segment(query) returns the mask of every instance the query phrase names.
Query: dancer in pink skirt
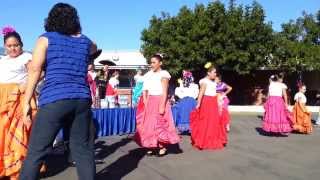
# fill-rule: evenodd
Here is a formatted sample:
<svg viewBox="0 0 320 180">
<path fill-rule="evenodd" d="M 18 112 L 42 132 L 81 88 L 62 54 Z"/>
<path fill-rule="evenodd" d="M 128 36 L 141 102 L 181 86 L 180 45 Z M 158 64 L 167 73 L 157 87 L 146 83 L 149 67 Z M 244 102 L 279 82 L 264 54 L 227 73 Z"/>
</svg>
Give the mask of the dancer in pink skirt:
<svg viewBox="0 0 320 180">
<path fill-rule="evenodd" d="M 217 93 L 218 105 L 219 110 L 219 114 L 221 115 L 222 120 L 225 125 L 226 131 L 229 132 L 230 130 L 230 116 L 228 108 L 230 102 L 228 97 L 226 96 L 232 91 L 232 87 L 224 82 L 222 82 L 222 78 L 221 74 L 217 74 L 215 81 L 217 85 L 216 89 Z"/>
<path fill-rule="evenodd" d="M 171 144 L 176 144 L 180 141 L 180 137 L 177 134 L 176 130 L 172 116 L 171 107 L 168 100 L 168 88 L 169 80 L 171 76 L 167 71 L 161 69 L 162 62 L 163 58 L 161 54 L 156 54 L 151 57 L 151 68 L 153 69 L 144 75 L 143 96 L 139 103 L 137 108 L 136 119 L 136 125 L 137 131 L 135 137 L 136 142 L 141 146 L 148 149 L 147 155 L 153 155 L 154 150 L 158 150 L 158 156 L 164 156 L 167 152 L 166 145 Z"/>
<path fill-rule="evenodd" d="M 282 84 L 283 77 L 282 73 L 278 75 L 272 75 L 270 79 L 269 92 L 267 100 L 264 106 L 265 110 L 265 112 L 263 122 L 263 130 L 267 132 L 275 133 L 279 133 L 283 135 L 287 135 L 288 133 L 292 131 L 292 124 L 290 112 L 288 110 L 288 104 L 287 95 L 286 91 L 287 87 L 283 82 Z"/>
</svg>

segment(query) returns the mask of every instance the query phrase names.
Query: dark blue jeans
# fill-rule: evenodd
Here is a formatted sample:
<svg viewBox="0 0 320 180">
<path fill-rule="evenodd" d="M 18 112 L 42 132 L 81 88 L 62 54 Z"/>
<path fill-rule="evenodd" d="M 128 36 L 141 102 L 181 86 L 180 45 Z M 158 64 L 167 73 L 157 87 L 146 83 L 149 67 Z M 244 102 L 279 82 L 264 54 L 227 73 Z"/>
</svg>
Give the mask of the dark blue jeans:
<svg viewBox="0 0 320 180">
<path fill-rule="evenodd" d="M 39 180 L 39 175 L 40 167 L 46 157 L 50 151 L 54 140 L 59 130 L 66 125 L 70 123 L 70 148 L 72 157 L 76 164 L 78 176 L 80 180 L 94 180 L 95 174 L 94 149 L 94 143 L 90 137 L 90 123 L 92 123 L 91 102 L 90 100 L 82 99 L 72 99 L 68 100 L 63 100 L 48 104 L 40 108 L 37 114 L 32 130 L 29 145 L 28 152 L 21 171 L 20 180 Z"/>
</svg>

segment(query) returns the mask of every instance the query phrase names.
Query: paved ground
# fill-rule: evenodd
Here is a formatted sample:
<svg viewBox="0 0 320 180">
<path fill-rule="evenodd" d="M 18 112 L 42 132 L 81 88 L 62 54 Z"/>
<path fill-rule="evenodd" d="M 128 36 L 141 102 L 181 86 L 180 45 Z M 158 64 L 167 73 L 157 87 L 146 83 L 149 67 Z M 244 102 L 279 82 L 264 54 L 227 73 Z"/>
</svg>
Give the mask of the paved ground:
<svg viewBox="0 0 320 180">
<path fill-rule="evenodd" d="M 271 137 L 261 134 L 260 128 L 261 120 L 257 114 L 233 114 L 232 121 L 232 128 L 229 134 L 229 144 L 224 150 L 216 151 L 198 151 L 191 146 L 189 136 L 185 135 L 180 147 L 183 152 L 180 152 L 178 147 L 173 147 L 171 154 L 164 157 L 148 157 L 144 155 L 144 151 L 140 148 L 126 136 L 105 137 L 98 140 L 96 144 L 97 150 L 96 159 L 104 159 L 104 164 L 97 164 L 97 180 L 206 180 L 232 180 L 236 179 L 251 180 L 320 180 L 320 128 L 316 129 L 312 135 L 291 134 L 289 137 Z M 70 180 L 77 179 L 75 168 L 65 166 L 65 158 L 60 155 L 53 155 L 49 160 L 55 162 L 53 167 L 50 168 L 50 176 L 45 179 L 52 180 Z"/>
</svg>

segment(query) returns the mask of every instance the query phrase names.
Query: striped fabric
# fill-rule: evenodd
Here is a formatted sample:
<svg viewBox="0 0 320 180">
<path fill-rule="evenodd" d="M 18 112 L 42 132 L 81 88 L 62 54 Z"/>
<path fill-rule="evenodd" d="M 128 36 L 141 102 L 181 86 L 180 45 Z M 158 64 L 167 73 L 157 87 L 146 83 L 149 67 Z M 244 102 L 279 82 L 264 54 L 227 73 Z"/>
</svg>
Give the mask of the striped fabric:
<svg viewBox="0 0 320 180">
<path fill-rule="evenodd" d="M 91 42 L 86 36 L 82 35 L 79 37 L 73 37 L 60 34 L 56 32 L 47 32 L 41 36 L 48 38 L 49 45 L 47 51 L 45 69 L 45 81 L 43 86 L 40 92 L 39 103 L 40 107 L 46 104 L 65 99 L 90 99 L 91 97 L 90 90 L 86 79 L 87 77 L 87 69 L 89 60 L 88 59 L 90 50 Z"/>
<path fill-rule="evenodd" d="M 15 177 L 17 178 L 23 162 L 26 156 L 27 152 L 27 147 L 29 140 L 29 135 L 32 127 L 24 124 L 22 119 L 23 115 L 23 110 L 22 103 L 24 98 L 24 91 L 19 84 L 0 84 L 0 180 L 5 176 L 9 176 L 13 179 Z M 32 98 L 31 104 L 32 108 L 32 118 L 33 120 L 36 113 L 36 109 L 35 98 Z"/>
</svg>

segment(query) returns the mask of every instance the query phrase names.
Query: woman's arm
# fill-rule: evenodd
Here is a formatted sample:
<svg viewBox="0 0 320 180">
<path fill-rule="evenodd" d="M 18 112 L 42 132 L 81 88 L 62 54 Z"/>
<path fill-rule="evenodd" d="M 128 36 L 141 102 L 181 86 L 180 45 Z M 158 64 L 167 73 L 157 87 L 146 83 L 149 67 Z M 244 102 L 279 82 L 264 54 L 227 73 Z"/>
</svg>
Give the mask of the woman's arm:
<svg viewBox="0 0 320 180">
<path fill-rule="evenodd" d="M 288 105 L 288 98 L 287 94 L 286 89 L 283 89 L 282 92 L 283 97 L 286 105 Z"/>
<path fill-rule="evenodd" d="M 37 84 L 41 76 L 42 69 L 45 62 L 46 53 L 48 45 L 48 39 L 44 37 L 40 37 L 37 42 L 33 52 L 32 59 L 31 64 L 30 62 L 28 73 L 28 77 L 25 94 L 25 98 L 23 104 L 23 120 L 26 125 L 30 127 L 31 123 L 31 119 L 30 112 L 31 108 L 30 104 L 31 98 L 32 98 Z"/>
<path fill-rule="evenodd" d="M 147 90 L 143 90 L 143 95 L 142 93 L 143 98 L 143 102 L 146 107 L 147 103 L 148 91 Z"/>
<path fill-rule="evenodd" d="M 227 84 L 226 83 L 227 90 L 224 94 L 226 95 L 230 93 L 232 91 L 232 87 Z"/>
<path fill-rule="evenodd" d="M 159 112 L 161 115 L 165 113 L 165 108 L 167 101 L 168 93 L 169 79 L 165 78 L 162 78 L 161 82 L 162 88 L 162 94 L 159 106 Z"/>
<path fill-rule="evenodd" d="M 32 60 L 29 66 L 28 77 L 27 85 L 26 89 L 25 96 L 24 104 L 29 104 L 33 95 L 34 91 L 39 80 L 41 76 L 42 68 L 44 64 L 48 45 L 48 39 L 44 37 L 40 37 L 37 42 L 33 53 Z"/>
<path fill-rule="evenodd" d="M 90 55 L 91 55 L 97 52 L 97 47 L 96 43 L 92 41 L 92 43 L 90 49 Z"/>
<path fill-rule="evenodd" d="M 201 104 L 202 99 L 204 95 L 206 88 L 206 84 L 205 83 L 201 83 L 200 85 L 200 89 L 198 97 L 197 104 L 196 108 L 199 108 Z"/>
<path fill-rule="evenodd" d="M 93 43 L 92 41 L 89 54 L 89 58 L 88 71 L 90 68 L 89 67 L 93 65 L 94 65 L 94 61 L 96 57 L 94 57 L 95 55 L 96 52 L 97 54 L 97 46 L 94 41 Z"/>
<path fill-rule="evenodd" d="M 28 74 L 30 67 L 30 63 L 32 58 L 28 59 L 28 60 L 25 65 L 25 68 Z M 23 90 L 24 92 L 26 89 L 26 83 L 28 82 L 23 83 L 19 84 L 19 89 Z"/>
<path fill-rule="evenodd" d="M 197 84 L 193 84 L 192 87 L 193 91 L 192 92 L 192 96 L 194 99 L 198 99 L 197 98 L 199 94 L 199 86 Z"/>
</svg>

